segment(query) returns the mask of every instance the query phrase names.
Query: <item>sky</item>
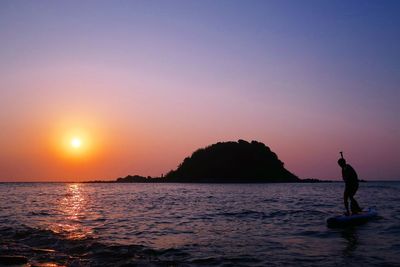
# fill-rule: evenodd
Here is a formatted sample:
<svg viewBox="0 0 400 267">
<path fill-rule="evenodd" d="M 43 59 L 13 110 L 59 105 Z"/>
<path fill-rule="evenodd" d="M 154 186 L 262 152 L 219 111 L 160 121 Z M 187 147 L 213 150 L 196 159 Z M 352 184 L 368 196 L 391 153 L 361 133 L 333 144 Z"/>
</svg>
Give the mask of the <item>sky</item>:
<svg viewBox="0 0 400 267">
<path fill-rule="evenodd" d="M 239 1 L 235 0 L 201 1 L 37 1 L 1 0 L 0 9 L 0 181 L 80 181 L 98 179 L 113 179 L 131 174 L 158 176 L 176 168 L 181 161 L 197 149 L 220 141 L 257 140 L 269 146 L 285 164 L 286 168 L 301 178 L 341 179 L 340 169 L 336 162 L 341 151 L 363 180 L 387 180 L 400 179 L 400 18 L 400 1 Z M 79 138 L 79 147 L 74 147 L 73 138 Z"/>
</svg>

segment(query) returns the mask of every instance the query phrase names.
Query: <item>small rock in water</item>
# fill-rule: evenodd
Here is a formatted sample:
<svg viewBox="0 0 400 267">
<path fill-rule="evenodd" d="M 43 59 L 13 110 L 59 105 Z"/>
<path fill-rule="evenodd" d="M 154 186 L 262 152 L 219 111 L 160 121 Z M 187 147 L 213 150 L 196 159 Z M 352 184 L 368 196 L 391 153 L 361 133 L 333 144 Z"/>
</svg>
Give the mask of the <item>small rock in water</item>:
<svg viewBox="0 0 400 267">
<path fill-rule="evenodd" d="M 26 257 L 22 256 L 0 256 L 0 265 L 12 265 L 25 264 L 29 261 L 28 260 Z"/>
</svg>

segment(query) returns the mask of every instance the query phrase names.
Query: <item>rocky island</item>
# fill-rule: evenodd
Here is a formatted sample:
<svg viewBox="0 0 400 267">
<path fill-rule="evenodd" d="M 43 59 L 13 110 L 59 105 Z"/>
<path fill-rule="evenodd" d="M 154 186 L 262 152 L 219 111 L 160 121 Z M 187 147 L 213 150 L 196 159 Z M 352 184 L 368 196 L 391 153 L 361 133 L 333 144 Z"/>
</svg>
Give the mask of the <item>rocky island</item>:
<svg viewBox="0 0 400 267">
<path fill-rule="evenodd" d="M 166 176 L 154 178 L 150 177 L 145 177 L 137 175 L 118 178 L 115 182 L 137 182 L 141 183 L 152 182 L 171 182 L 194 183 L 257 183 L 280 182 L 300 182 L 301 180 L 291 172 L 284 168 L 284 164 L 270 148 L 261 142 L 254 141 L 248 142 L 244 140 L 239 141 L 221 142 L 196 150 L 191 156 L 184 159 L 177 169 L 169 172 Z"/>
</svg>

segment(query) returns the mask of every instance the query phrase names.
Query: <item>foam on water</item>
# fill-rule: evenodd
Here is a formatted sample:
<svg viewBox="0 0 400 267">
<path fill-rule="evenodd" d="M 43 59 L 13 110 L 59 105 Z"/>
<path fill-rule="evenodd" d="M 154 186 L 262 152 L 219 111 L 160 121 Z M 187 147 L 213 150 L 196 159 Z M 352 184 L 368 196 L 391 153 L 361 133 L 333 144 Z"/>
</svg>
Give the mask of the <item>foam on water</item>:
<svg viewBox="0 0 400 267">
<path fill-rule="evenodd" d="M 306 184 L 97 184 L 7 183 L 0 184 L 0 255 L 18 255 L 27 257 L 30 264 L 41 263 L 74 266 L 208 266 L 279 266 L 283 265 L 310 266 L 330 266 L 345 265 L 350 266 L 373 265 L 397 266 L 400 261 L 399 251 L 400 223 L 399 212 L 400 188 L 399 183 L 374 183 L 362 183 L 357 196 L 361 205 L 376 206 L 382 219 L 355 228 L 341 229 L 328 229 L 325 223 L 327 217 L 342 211 L 342 183 Z"/>
</svg>

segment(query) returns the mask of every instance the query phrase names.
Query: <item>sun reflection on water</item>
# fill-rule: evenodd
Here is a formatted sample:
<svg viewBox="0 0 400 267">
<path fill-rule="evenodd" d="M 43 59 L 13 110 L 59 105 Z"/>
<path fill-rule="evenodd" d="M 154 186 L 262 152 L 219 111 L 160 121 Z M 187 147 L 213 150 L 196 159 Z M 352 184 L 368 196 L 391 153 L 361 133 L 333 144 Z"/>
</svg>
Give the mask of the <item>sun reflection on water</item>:
<svg viewBox="0 0 400 267">
<path fill-rule="evenodd" d="M 53 226 L 51 230 L 57 233 L 64 235 L 69 239 L 83 239 L 88 237 L 94 232 L 89 228 L 84 226 L 83 222 L 86 216 L 86 206 L 87 200 L 83 191 L 81 184 L 67 184 L 67 191 L 64 198 L 59 202 L 59 210 L 62 214 L 62 222 L 57 223 Z"/>
</svg>

